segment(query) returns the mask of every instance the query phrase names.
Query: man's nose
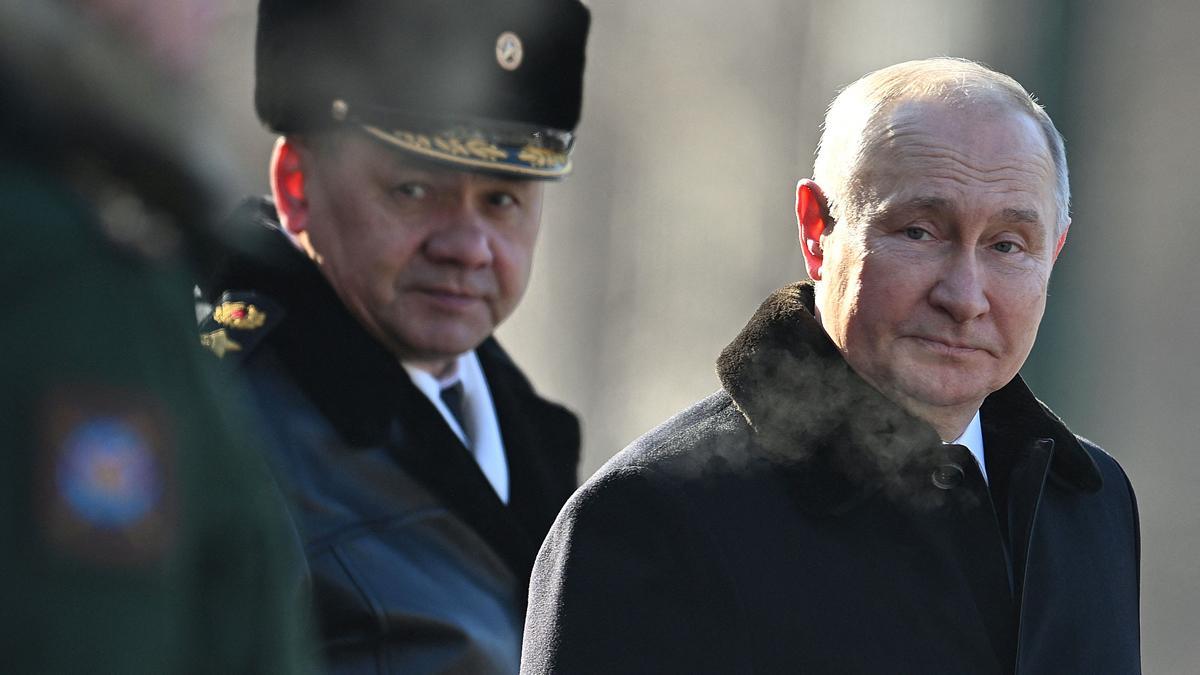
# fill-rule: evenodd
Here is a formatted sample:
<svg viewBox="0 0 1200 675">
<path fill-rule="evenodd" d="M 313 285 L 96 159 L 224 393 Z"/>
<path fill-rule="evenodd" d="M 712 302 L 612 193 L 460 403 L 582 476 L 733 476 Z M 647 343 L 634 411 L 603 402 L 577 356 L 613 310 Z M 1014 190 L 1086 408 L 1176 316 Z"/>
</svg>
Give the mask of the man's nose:
<svg viewBox="0 0 1200 675">
<path fill-rule="evenodd" d="M 488 223 L 479 211 L 470 204 L 461 203 L 448 206 L 426 242 L 425 248 L 427 256 L 436 262 L 456 265 L 467 268 L 482 268 L 492 263 L 493 255 Z"/>
<path fill-rule="evenodd" d="M 930 293 L 930 302 L 953 318 L 957 323 L 965 323 L 986 313 L 991 308 L 987 296 L 987 285 L 986 271 L 978 258 L 976 251 L 972 250 L 957 250 L 944 261 L 938 279 Z"/>
</svg>

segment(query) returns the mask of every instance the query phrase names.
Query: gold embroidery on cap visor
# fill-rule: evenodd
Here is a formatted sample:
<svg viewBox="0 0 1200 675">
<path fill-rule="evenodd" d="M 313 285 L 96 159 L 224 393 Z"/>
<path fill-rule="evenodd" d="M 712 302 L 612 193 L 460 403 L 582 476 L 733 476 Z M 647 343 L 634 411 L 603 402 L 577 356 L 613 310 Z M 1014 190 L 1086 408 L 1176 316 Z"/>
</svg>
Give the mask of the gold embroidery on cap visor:
<svg viewBox="0 0 1200 675">
<path fill-rule="evenodd" d="M 441 133 L 437 134 L 419 133 L 402 130 L 386 131 L 376 126 L 361 124 L 362 129 L 379 140 L 424 157 L 474 168 L 531 177 L 553 178 L 567 175 L 573 169 L 568 149 L 559 150 L 528 143 L 522 146 L 511 146 L 499 145 L 479 135 Z M 569 149 L 569 140 L 562 144 Z"/>
</svg>

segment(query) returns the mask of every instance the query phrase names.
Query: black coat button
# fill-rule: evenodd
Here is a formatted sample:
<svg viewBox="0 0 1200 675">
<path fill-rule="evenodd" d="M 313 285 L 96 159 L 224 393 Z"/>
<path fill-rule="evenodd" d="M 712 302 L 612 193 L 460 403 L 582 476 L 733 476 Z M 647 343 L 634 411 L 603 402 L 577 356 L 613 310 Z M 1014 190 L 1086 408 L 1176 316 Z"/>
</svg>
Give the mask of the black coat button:
<svg viewBox="0 0 1200 675">
<path fill-rule="evenodd" d="M 947 463 L 940 465 L 934 469 L 931 475 L 931 479 L 933 484 L 940 489 L 949 490 L 954 488 L 962 483 L 964 476 L 964 471 L 959 465 Z"/>
</svg>

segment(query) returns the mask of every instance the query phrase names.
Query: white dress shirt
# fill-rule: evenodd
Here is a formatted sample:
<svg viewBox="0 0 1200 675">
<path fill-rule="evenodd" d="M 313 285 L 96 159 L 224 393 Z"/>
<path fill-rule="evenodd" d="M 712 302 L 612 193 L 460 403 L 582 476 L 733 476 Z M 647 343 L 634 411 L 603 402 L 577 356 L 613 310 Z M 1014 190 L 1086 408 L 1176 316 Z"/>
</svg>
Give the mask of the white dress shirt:
<svg viewBox="0 0 1200 675">
<path fill-rule="evenodd" d="M 980 413 L 978 410 L 969 425 L 960 436 L 950 443 L 966 446 L 976 461 L 986 484 L 988 479 L 985 461 L 984 446 L 981 429 Z"/>
<path fill-rule="evenodd" d="M 510 489 L 508 468 L 497 416 L 489 388 L 477 356 L 473 350 L 458 357 L 450 374 L 441 378 L 406 363 L 402 365 L 414 383 L 436 408 L 454 433 L 471 452 L 476 462 L 502 502 L 508 504 Z M 442 400 L 441 390 L 460 381 L 463 387 L 463 412 L 465 431 Z"/>
</svg>

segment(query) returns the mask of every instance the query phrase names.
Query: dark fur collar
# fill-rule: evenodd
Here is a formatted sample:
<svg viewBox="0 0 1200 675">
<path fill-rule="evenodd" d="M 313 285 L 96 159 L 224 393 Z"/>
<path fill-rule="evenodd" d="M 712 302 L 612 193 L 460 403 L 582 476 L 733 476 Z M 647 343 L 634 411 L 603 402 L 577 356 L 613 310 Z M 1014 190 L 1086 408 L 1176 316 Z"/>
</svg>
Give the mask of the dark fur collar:
<svg viewBox="0 0 1200 675">
<path fill-rule="evenodd" d="M 855 374 L 813 315 L 813 286 L 806 282 L 783 287 L 767 298 L 740 334 L 721 354 L 716 365 L 722 384 L 754 430 L 756 445 L 768 454 L 827 467 L 843 481 L 855 486 L 884 487 L 911 493 L 914 481 L 928 485 L 929 469 L 946 460 L 945 449 L 933 428 L 900 408 Z M 1091 493 L 1101 488 L 1101 477 L 1093 460 L 1061 420 L 1035 398 L 1019 376 L 984 401 L 983 418 L 1002 421 L 1022 443 L 1053 449 L 1049 475 L 1060 483 Z M 839 490 L 824 480 L 818 490 Z"/>
</svg>

